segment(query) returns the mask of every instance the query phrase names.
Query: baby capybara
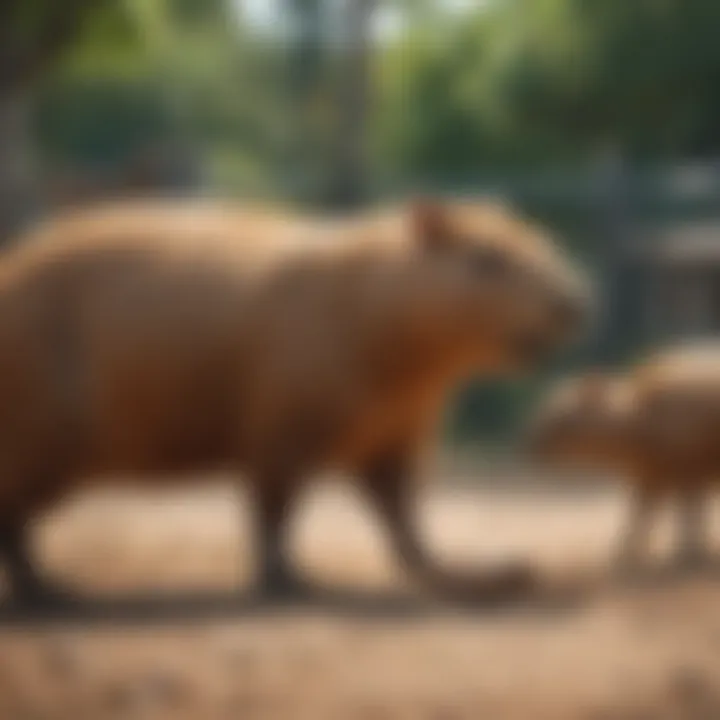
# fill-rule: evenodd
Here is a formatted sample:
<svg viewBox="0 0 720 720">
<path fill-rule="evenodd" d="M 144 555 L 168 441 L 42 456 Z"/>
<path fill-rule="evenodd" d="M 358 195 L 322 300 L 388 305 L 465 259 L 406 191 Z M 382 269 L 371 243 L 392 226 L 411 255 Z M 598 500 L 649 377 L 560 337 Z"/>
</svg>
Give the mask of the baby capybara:
<svg viewBox="0 0 720 720">
<path fill-rule="evenodd" d="M 584 281 L 544 233 L 509 212 L 478 203 L 422 200 L 372 215 L 326 222 L 216 203 L 123 202 L 70 213 L 36 228 L 5 254 L 0 265 L 0 540 L 16 596 L 30 602 L 48 595 L 26 557 L 27 522 L 82 483 L 104 478 L 142 478 L 142 483 L 163 483 L 221 468 L 246 477 L 255 500 L 260 582 L 267 592 L 286 592 L 296 586 L 286 560 L 286 523 L 305 480 L 317 471 L 332 469 L 352 474 L 380 511 L 402 560 L 423 579 L 437 579 L 410 520 L 416 459 L 439 416 L 448 392 L 468 375 L 527 370 L 570 337 L 587 312 Z"/>
<path fill-rule="evenodd" d="M 637 569 L 660 501 L 669 496 L 677 501 L 681 515 L 681 539 L 677 562 L 681 567 L 696 566 L 707 561 L 707 494 L 720 477 L 720 344 L 665 349 L 624 374 L 592 373 L 563 381 L 544 401 L 534 421 L 530 442 L 532 453 L 544 461 L 608 470 L 620 474 L 631 486 L 633 500 L 631 517 L 622 538 L 618 560 L 622 569 Z"/>
</svg>

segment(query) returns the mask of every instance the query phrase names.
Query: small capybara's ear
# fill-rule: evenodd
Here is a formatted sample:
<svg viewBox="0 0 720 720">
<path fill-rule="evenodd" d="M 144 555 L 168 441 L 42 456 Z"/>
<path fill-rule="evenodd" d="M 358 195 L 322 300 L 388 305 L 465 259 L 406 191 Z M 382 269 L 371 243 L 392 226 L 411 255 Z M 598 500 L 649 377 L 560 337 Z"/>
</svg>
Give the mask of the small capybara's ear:
<svg viewBox="0 0 720 720">
<path fill-rule="evenodd" d="M 413 235 L 420 244 L 429 248 L 436 248 L 445 244 L 449 234 L 447 210 L 442 201 L 434 198 L 423 197 L 412 200 L 409 207 L 409 218 Z"/>
</svg>

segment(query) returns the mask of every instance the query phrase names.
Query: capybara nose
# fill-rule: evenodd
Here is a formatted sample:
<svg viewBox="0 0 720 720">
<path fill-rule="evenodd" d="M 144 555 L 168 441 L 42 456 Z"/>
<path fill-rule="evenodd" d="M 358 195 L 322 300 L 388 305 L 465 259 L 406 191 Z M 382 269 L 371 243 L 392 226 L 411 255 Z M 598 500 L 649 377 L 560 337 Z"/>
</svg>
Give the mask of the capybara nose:
<svg viewBox="0 0 720 720">
<path fill-rule="evenodd" d="M 556 324 L 565 331 L 572 332 L 581 329 L 587 320 L 590 314 L 590 304 L 588 298 L 578 293 L 565 294 L 555 299 L 552 308 L 553 319 Z"/>
<path fill-rule="evenodd" d="M 543 433 L 537 422 L 531 422 L 524 427 L 521 431 L 518 445 L 520 453 L 527 458 L 534 459 L 539 455 L 544 443 Z"/>
<path fill-rule="evenodd" d="M 584 316 L 582 309 L 579 304 L 573 299 L 564 297 L 555 302 L 553 309 L 554 318 L 558 324 L 564 328 L 573 329 L 581 323 Z"/>
</svg>

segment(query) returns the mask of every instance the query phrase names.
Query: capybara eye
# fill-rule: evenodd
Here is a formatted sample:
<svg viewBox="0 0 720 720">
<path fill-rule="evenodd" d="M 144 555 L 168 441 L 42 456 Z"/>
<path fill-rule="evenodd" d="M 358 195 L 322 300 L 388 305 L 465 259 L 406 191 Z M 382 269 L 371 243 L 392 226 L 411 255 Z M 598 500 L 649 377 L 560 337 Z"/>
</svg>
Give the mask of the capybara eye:
<svg viewBox="0 0 720 720">
<path fill-rule="evenodd" d="M 506 272 L 509 268 L 508 258 L 495 248 L 478 248 L 473 251 L 473 266 L 480 272 L 487 274 L 498 274 Z"/>
</svg>

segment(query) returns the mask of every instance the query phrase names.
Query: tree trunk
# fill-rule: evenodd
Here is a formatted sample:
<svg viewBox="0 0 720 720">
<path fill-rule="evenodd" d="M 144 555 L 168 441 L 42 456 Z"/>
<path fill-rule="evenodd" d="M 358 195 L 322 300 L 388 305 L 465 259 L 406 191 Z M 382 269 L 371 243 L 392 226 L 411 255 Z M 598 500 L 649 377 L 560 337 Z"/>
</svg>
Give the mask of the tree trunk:
<svg viewBox="0 0 720 720">
<path fill-rule="evenodd" d="M 0 244 L 6 243 L 26 222 L 32 218 L 36 210 L 35 176 L 28 123 L 28 103 L 25 97 L 19 93 L 0 94 Z"/>
<path fill-rule="evenodd" d="M 345 8 L 342 67 L 338 97 L 338 123 L 330 177 L 329 199 L 331 206 L 342 209 L 354 207 L 364 202 L 367 195 L 367 171 L 368 151 L 367 122 L 370 99 L 372 46 L 371 23 L 377 0 L 348 0 Z"/>
<path fill-rule="evenodd" d="M 287 128 L 284 181 L 288 184 L 287 191 L 289 195 L 304 202 L 317 203 L 322 192 L 323 158 L 323 134 L 318 130 L 315 108 L 323 94 L 324 68 L 324 51 L 323 8 L 320 0 L 289 0 L 287 5 L 289 25 L 287 88 Z"/>
</svg>

